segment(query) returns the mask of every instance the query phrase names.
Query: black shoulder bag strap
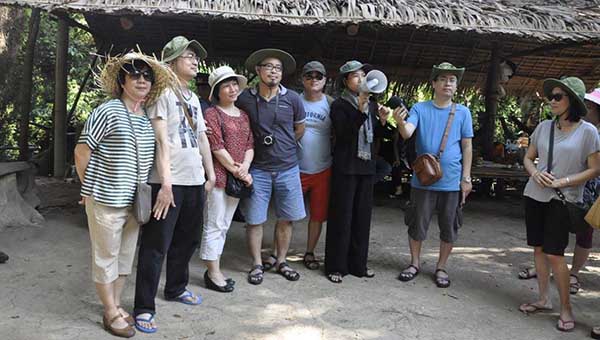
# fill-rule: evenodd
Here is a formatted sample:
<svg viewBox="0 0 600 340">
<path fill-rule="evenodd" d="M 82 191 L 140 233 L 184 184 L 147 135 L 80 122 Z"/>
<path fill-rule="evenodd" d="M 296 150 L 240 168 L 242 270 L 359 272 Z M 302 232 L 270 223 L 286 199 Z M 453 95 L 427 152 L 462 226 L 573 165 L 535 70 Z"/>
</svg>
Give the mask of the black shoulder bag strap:
<svg viewBox="0 0 600 340">
<path fill-rule="evenodd" d="M 549 136 L 548 156 L 547 171 L 549 173 L 551 173 L 552 169 L 553 155 L 554 143 L 555 121 L 553 120 L 551 124 L 551 126 Z M 565 196 L 560 189 L 556 188 L 554 190 L 564 205 L 567 201 Z"/>
</svg>

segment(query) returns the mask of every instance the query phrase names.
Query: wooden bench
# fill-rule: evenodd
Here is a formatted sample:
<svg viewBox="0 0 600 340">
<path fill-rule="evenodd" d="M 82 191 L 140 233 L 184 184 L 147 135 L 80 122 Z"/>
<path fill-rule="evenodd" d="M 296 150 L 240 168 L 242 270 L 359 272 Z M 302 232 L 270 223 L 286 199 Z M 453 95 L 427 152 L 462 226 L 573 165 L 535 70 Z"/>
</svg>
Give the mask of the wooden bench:
<svg viewBox="0 0 600 340">
<path fill-rule="evenodd" d="M 35 186 L 35 178 L 36 168 L 32 163 L 26 162 L 0 162 L 0 231 L 7 227 L 36 226 L 42 226 L 45 221 L 43 216 L 35 209 L 41 204 Z"/>
</svg>

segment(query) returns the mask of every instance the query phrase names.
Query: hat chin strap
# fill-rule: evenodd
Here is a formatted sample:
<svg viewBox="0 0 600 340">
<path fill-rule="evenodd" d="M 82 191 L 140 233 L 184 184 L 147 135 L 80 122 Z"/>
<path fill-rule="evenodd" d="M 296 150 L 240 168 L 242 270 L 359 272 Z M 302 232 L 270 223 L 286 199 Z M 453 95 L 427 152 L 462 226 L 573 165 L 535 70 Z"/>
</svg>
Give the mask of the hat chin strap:
<svg viewBox="0 0 600 340">
<path fill-rule="evenodd" d="M 137 112 L 141 105 L 146 101 L 147 97 L 148 96 L 143 97 L 139 97 L 134 95 L 124 87 L 121 88 L 123 88 L 123 92 L 127 95 L 127 97 L 134 102 L 133 113 Z"/>
</svg>

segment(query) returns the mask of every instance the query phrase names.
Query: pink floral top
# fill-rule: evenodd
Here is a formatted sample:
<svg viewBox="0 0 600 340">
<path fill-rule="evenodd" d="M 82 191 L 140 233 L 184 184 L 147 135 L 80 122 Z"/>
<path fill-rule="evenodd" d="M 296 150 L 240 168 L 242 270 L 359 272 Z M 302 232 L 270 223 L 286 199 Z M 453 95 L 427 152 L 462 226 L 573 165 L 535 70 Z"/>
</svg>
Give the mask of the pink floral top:
<svg viewBox="0 0 600 340">
<path fill-rule="evenodd" d="M 248 116 L 243 110 L 238 117 L 230 116 L 217 107 L 209 107 L 204 114 L 206 125 L 212 130 L 212 134 L 208 135 L 211 151 L 225 149 L 231 156 L 235 162 L 242 163 L 247 150 L 253 149 L 253 138 Z M 227 171 L 213 154 L 213 161 L 216 178 L 216 188 L 224 188 L 226 183 L 226 173 Z M 221 121 L 223 125 L 223 131 L 221 127 Z"/>
</svg>

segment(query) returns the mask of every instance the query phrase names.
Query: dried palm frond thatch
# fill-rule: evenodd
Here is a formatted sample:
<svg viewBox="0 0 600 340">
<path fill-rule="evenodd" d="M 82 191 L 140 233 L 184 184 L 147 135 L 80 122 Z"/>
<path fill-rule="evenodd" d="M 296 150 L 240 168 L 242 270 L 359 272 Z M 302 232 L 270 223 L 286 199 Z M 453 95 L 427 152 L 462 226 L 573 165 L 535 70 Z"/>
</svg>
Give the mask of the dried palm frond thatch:
<svg viewBox="0 0 600 340">
<path fill-rule="evenodd" d="M 5 3 L 41 7 L 51 10 L 56 9 L 70 9 L 90 13 L 137 12 L 145 14 L 182 14 L 269 21 L 293 25 L 305 25 L 370 21 L 392 26 L 428 26 L 451 30 L 475 31 L 481 33 L 501 33 L 533 38 L 540 41 L 557 40 L 586 40 L 600 38 L 600 0 L 467 0 L 281 0 L 236 0 L 228 1 L 206 0 L 11 0 L 0 0 L 0 4 Z"/>
</svg>

